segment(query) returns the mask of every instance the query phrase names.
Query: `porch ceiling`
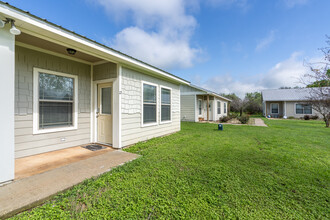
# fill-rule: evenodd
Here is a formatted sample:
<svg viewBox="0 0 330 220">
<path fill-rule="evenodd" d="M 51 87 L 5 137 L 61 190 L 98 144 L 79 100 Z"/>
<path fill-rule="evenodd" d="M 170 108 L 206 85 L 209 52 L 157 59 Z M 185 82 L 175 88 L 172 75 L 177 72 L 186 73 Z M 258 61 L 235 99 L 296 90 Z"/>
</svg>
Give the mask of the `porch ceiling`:
<svg viewBox="0 0 330 220">
<path fill-rule="evenodd" d="M 81 53 L 78 49 L 75 55 L 70 55 L 66 52 L 67 47 L 36 37 L 25 33 L 21 33 L 20 35 L 16 36 L 16 41 L 26 44 L 30 45 L 47 50 L 61 54 L 67 56 L 83 60 L 92 63 L 101 61 L 103 60 L 99 58 L 82 52 Z"/>
</svg>

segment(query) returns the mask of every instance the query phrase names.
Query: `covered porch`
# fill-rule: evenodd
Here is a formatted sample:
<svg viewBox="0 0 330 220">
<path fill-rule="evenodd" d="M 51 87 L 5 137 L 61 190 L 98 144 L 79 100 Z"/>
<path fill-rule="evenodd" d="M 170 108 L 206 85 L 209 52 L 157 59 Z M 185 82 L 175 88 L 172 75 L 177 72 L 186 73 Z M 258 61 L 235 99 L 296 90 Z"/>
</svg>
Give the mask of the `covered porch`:
<svg viewBox="0 0 330 220">
<path fill-rule="evenodd" d="M 286 116 L 287 116 L 287 106 L 285 101 L 265 101 L 264 106 L 265 104 L 265 115 L 266 117 L 270 116 L 272 118 L 282 118 Z"/>
<path fill-rule="evenodd" d="M 87 159 L 91 157 L 91 153 L 83 153 L 81 148 L 75 152 L 71 147 L 95 143 L 105 144 L 114 148 L 121 148 L 119 127 L 120 115 L 120 79 L 121 65 L 116 61 L 110 58 L 106 53 L 94 48 L 90 45 L 82 44 L 74 40 L 67 39 L 67 36 L 51 35 L 44 30 L 32 25 L 24 24 L 18 20 L 14 23 L 20 28 L 22 34 L 15 36 L 11 34 L 8 26 L 0 30 L 0 55 L 5 58 L 0 61 L 5 77 L 0 83 L 0 95 L 3 105 L 8 107 L 0 109 L 1 128 L 3 140 L 0 157 L 0 166 L 7 168 L 0 171 L 0 184 L 15 180 L 57 168 L 82 159 Z M 67 150 L 66 158 L 60 158 L 60 150 Z M 49 89 L 48 94 L 53 94 L 47 96 L 44 89 Z M 43 157 L 49 153 L 53 157 Z M 65 94 L 57 91 L 70 91 Z M 54 82 L 46 85 L 47 80 Z M 54 110 L 61 110 L 58 115 Z M 57 157 L 63 160 L 53 160 Z"/>
</svg>

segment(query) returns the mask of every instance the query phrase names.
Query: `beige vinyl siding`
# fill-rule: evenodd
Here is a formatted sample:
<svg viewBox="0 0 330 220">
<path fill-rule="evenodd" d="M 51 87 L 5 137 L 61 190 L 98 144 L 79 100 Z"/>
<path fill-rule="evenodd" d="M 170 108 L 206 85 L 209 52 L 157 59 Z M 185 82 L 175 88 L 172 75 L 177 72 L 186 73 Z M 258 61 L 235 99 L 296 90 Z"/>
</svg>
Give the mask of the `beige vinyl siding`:
<svg viewBox="0 0 330 220">
<path fill-rule="evenodd" d="M 108 79 L 112 78 L 116 78 L 117 76 L 117 65 L 114 63 L 108 62 L 110 63 L 107 63 L 96 65 L 93 66 L 93 79 L 94 81 Z"/>
<path fill-rule="evenodd" d="M 292 117 L 299 118 L 304 116 L 306 114 L 296 114 L 296 104 L 304 104 L 304 102 L 294 101 L 289 101 L 287 102 L 286 103 L 286 116 L 288 117 Z M 318 114 L 320 113 L 313 109 L 312 110 L 312 115 L 319 115 L 317 116 L 321 117 L 321 114 Z"/>
<path fill-rule="evenodd" d="M 130 145 L 142 141 L 176 132 L 180 130 L 180 90 L 179 85 L 174 84 L 161 79 L 155 78 L 127 68 L 123 66 L 122 71 L 122 92 L 121 96 L 122 108 L 121 106 L 122 114 L 121 126 L 122 134 L 122 146 Z M 142 81 L 152 83 L 158 85 L 157 94 L 158 92 L 158 124 L 154 126 L 141 127 L 142 117 Z M 160 124 L 160 86 L 168 87 L 172 89 L 172 104 L 171 108 L 172 116 L 172 122 L 164 124 Z"/>
<path fill-rule="evenodd" d="M 184 121 L 195 121 L 195 111 L 198 111 L 198 104 L 196 100 L 196 96 L 194 95 L 181 95 L 181 101 L 180 105 L 181 113 L 181 120 Z M 197 106 L 197 109 L 195 109 L 195 106 Z"/>
<path fill-rule="evenodd" d="M 43 53 L 22 47 L 16 46 L 15 69 L 15 157 L 18 158 L 46 152 L 89 143 L 90 139 L 90 98 L 91 94 L 90 85 L 90 65 L 85 64 Z M 78 76 L 78 129 L 74 130 L 50 133 L 33 135 L 33 118 L 32 114 L 33 110 L 33 68 L 35 67 Z"/>
</svg>

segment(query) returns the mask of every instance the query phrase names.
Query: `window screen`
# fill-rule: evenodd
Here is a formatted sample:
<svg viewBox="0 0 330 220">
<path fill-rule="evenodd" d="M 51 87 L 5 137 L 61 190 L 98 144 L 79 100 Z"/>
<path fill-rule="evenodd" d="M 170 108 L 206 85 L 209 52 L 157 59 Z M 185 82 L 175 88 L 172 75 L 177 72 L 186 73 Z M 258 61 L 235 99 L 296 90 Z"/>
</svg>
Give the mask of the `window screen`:
<svg viewBox="0 0 330 220">
<path fill-rule="evenodd" d="M 171 90 L 163 88 L 161 90 L 161 121 L 170 121 L 171 119 Z"/>
<path fill-rule="evenodd" d="M 156 93 L 157 91 L 156 86 L 149 85 L 147 84 L 143 84 L 143 123 L 147 124 L 148 123 L 152 123 L 156 122 L 157 113 L 156 98 L 157 98 Z"/>
<path fill-rule="evenodd" d="M 42 129 L 54 127 L 68 127 L 73 125 L 74 88 L 74 79 L 72 78 L 49 74 L 43 73 L 39 73 L 39 129 Z"/>
<path fill-rule="evenodd" d="M 227 113 L 227 106 L 225 102 L 224 105 L 224 113 Z"/>
<path fill-rule="evenodd" d="M 312 114 L 312 106 L 309 104 L 296 104 L 296 114 Z"/>
<path fill-rule="evenodd" d="M 221 103 L 219 100 L 217 103 L 217 114 L 221 114 Z"/>
</svg>

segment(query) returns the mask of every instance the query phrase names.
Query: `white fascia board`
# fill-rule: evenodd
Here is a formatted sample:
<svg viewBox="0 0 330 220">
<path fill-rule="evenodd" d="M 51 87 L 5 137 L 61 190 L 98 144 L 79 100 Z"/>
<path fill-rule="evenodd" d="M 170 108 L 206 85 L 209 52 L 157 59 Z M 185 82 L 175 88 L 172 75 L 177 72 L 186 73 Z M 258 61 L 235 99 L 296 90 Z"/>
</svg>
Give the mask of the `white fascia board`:
<svg viewBox="0 0 330 220">
<path fill-rule="evenodd" d="M 30 16 L 23 12 L 18 11 L 8 6 L 0 5 L 0 13 L 12 18 L 37 27 L 44 30 L 65 38 L 69 39 L 85 46 L 95 49 L 113 57 L 119 58 L 120 62 L 125 64 L 134 65 L 144 69 L 179 82 L 183 84 L 189 85 L 189 82 L 178 78 L 160 70 L 131 58 L 119 53 L 90 41 L 90 40 L 85 39 L 67 31 L 61 29 L 45 22 L 40 21 L 40 19 Z"/>
</svg>

